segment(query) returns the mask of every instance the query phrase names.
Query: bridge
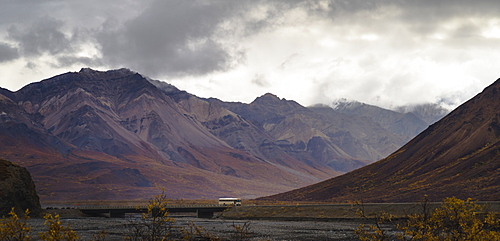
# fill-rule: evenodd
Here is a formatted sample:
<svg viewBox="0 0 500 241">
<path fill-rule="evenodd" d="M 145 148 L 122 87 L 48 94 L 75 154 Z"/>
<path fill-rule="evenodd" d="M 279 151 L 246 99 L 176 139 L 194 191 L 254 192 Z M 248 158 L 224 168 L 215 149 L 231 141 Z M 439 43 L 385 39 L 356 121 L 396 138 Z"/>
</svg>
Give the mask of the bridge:
<svg viewBox="0 0 500 241">
<path fill-rule="evenodd" d="M 148 209 L 147 206 L 140 206 L 136 207 L 128 206 L 90 206 L 82 207 L 82 206 L 77 208 L 83 213 L 90 216 L 101 216 L 113 218 L 124 218 L 126 213 L 147 213 Z M 169 213 L 190 213 L 195 212 L 198 218 L 212 218 L 215 212 L 221 212 L 233 206 L 219 205 L 170 205 L 165 207 Z M 155 211 L 153 209 L 153 214 Z"/>
</svg>

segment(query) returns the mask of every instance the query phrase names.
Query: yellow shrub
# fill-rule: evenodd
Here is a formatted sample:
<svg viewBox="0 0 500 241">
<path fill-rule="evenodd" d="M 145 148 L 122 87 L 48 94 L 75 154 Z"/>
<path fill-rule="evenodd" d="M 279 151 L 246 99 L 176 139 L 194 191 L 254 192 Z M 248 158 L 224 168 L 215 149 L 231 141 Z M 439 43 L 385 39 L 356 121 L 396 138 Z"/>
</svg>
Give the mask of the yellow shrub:
<svg viewBox="0 0 500 241">
<path fill-rule="evenodd" d="M 468 240 L 472 241 L 495 240 L 500 240 L 500 233 L 497 231 L 500 227 L 498 219 L 494 214 L 485 212 L 484 207 L 475 203 L 470 199 L 462 200 L 454 198 L 446 198 L 441 206 L 428 214 L 422 213 L 409 216 L 407 224 L 401 228 L 406 234 L 412 236 L 416 240 Z"/>
<path fill-rule="evenodd" d="M 45 220 L 44 225 L 46 225 L 49 229 L 49 230 L 45 232 L 41 232 L 39 236 L 41 240 L 54 241 L 58 241 L 67 240 L 65 241 L 79 240 L 79 238 L 75 231 L 72 230 L 69 226 L 65 227 L 61 224 L 60 219 L 58 214 L 54 215 L 50 214 L 46 214 L 44 217 Z"/>
<path fill-rule="evenodd" d="M 29 218 L 29 210 L 26 210 L 24 216 L 20 218 L 14 211 L 13 207 L 9 213 L 10 217 L 2 219 L 0 223 L 0 241 L 15 240 L 24 241 L 31 240 L 31 227 L 26 223 Z"/>
<path fill-rule="evenodd" d="M 495 241 L 500 240 L 500 221 L 495 213 L 487 212 L 483 206 L 477 204 L 470 199 L 462 200 L 453 197 L 451 198 L 445 198 L 441 206 L 433 210 L 429 210 L 426 198 L 421 204 L 422 212 L 407 216 L 406 222 L 396 225 L 401 233 L 395 237 L 388 237 L 387 233 L 382 224 L 387 223 L 391 223 L 392 216 L 383 212 L 376 214 L 376 223 L 373 225 L 361 225 L 356 229 L 356 233 L 361 240 L 409 240 L 442 241 L 460 241 L 464 240 L 471 241 Z M 362 217 L 367 217 L 364 213 L 364 209 L 358 209 L 358 214 Z"/>
</svg>

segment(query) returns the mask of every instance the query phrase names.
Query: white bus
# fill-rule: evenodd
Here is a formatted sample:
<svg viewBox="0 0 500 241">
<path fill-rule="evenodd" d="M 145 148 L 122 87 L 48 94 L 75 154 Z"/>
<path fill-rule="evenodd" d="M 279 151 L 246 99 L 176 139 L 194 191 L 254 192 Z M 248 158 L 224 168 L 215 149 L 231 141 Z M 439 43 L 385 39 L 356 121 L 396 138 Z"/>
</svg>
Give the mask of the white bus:
<svg viewBox="0 0 500 241">
<path fill-rule="evenodd" d="M 241 198 L 219 198 L 219 205 L 228 205 L 241 206 Z"/>
</svg>

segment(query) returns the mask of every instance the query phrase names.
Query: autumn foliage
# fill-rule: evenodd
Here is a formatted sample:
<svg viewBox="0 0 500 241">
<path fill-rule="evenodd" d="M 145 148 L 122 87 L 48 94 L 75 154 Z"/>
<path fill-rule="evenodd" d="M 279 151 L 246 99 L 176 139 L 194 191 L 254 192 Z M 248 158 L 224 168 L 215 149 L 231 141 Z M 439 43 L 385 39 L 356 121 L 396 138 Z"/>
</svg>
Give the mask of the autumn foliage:
<svg viewBox="0 0 500 241">
<path fill-rule="evenodd" d="M 23 216 L 21 217 L 17 215 L 13 207 L 9 213 L 10 217 L 2 219 L 0 223 L 0 240 L 4 241 L 17 240 L 21 241 L 30 240 L 32 238 L 30 234 L 32 228 L 26 223 L 29 218 L 29 210 L 26 210 Z"/>
<path fill-rule="evenodd" d="M 400 223 L 394 223 L 394 216 L 383 212 L 376 214 L 375 224 L 367 225 L 360 225 L 356 230 L 358 237 L 362 240 L 415 240 L 438 241 L 460 241 L 464 240 L 475 241 L 489 241 L 500 240 L 500 222 L 498 217 L 495 213 L 487 212 L 486 207 L 478 204 L 470 199 L 464 200 L 453 198 L 445 198 L 441 206 L 433 210 L 428 209 L 428 202 L 424 200 L 421 204 L 421 212 L 414 214 L 408 215 L 404 221 Z M 395 224 L 398 230 L 397 235 L 390 235 L 388 231 L 383 225 L 389 223 Z M 358 209 L 360 215 L 366 217 L 362 209 Z"/>
<path fill-rule="evenodd" d="M 68 226 L 66 227 L 61 224 L 59 215 L 46 214 L 44 217 L 47 231 L 39 233 L 38 236 L 34 236 L 31 232 L 31 226 L 26 222 L 29 218 L 29 210 L 26 210 L 23 216 L 17 215 L 13 207 L 10 213 L 9 212 L 10 217 L 5 218 L 0 221 L 0 241 L 18 241 L 41 240 L 49 241 L 64 240 L 66 241 L 79 240 L 78 234 Z"/>
</svg>

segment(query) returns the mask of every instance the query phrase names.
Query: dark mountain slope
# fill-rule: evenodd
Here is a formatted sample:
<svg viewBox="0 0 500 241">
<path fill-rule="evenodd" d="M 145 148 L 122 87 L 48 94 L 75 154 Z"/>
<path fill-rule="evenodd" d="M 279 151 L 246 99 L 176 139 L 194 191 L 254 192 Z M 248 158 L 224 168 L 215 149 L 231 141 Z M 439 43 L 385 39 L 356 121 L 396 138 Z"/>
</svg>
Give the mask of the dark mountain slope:
<svg viewBox="0 0 500 241">
<path fill-rule="evenodd" d="M 370 202 L 386 202 L 417 201 L 427 194 L 431 200 L 438 201 L 445 197 L 474 198 L 481 200 L 500 200 L 500 79 L 499 79 L 475 97 L 463 104 L 441 120 L 431 126 L 393 154 L 382 160 L 367 166 L 335 178 L 303 188 L 264 198 L 276 200 L 326 200 L 340 202 L 359 200 Z"/>
</svg>

